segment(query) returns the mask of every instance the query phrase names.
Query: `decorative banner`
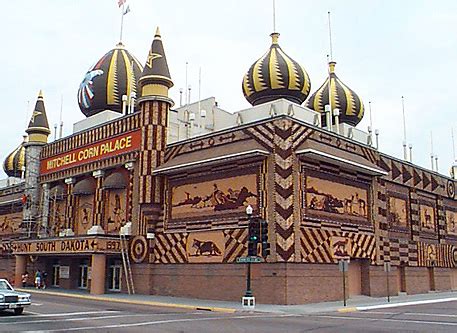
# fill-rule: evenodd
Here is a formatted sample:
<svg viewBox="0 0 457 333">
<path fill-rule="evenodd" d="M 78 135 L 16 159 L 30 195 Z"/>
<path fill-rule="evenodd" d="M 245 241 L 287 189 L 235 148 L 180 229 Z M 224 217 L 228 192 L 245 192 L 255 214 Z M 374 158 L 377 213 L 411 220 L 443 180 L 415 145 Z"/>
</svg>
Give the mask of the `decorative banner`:
<svg viewBox="0 0 457 333">
<path fill-rule="evenodd" d="M 87 195 L 85 196 L 78 196 L 78 206 L 77 204 L 75 223 L 76 227 L 75 233 L 78 235 L 86 235 L 88 230 L 92 227 L 93 221 L 93 205 L 94 197 L 91 195 Z"/>
<path fill-rule="evenodd" d="M 396 226 L 407 227 L 407 201 L 404 199 L 399 198 L 391 196 L 389 199 L 389 209 L 388 218 L 389 222 L 392 226 Z"/>
<path fill-rule="evenodd" d="M 225 239 L 224 235 L 222 231 L 213 231 L 209 232 L 200 232 L 190 233 L 187 239 L 187 252 L 188 262 L 193 263 L 215 263 L 222 262 L 224 257 L 225 245 Z"/>
<path fill-rule="evenodd" d="M 117 238 L 108 238 L 86 237 L 84 238 L 67 238 L 48 240 L 42 240 L 20 241 L 12 242 L 12 246 L 13 254 L 29 254 L 33 255 L 56 254 L 69 254 L 92 253 L 120 253 L 120 240 Z"/>
<path fill-rule="evenodd" d="M 109 200 L 105 200 L 105 214 L 107 223 L 106 230 L 107 234 L 119 234 L 120 229 L 126 222 L 126 192 L 124 189 L 120 189 L 116 190 L 113 189 L 108 192 L 107 199 Z"/>
<path fill-rule="evenodd" d="M 366 189 L 320 178 L 308 176 L 306 180 L 306 206 L 309 212 L 313 212 L 322 215 L 337 214 L 343 218 L 368 220 L 368 195 Z"/>
<path fill-rule="evenodd" d="M 448 234 L 454 235 L 457 236 L 457 212 L 455 211 L 446 210 L 446 222 Z"/>
<path fill-rule="evenodd" d="M 141 131 L 139 130 L 105 140 L 81 148 L 75 149 L 40 161 L 40 171 L 41 175 L 62 170 L 68 168 L 110 157 L 125 153 L 139 149 L 141 141 Z"/>
<path fill-rule="evenodd" d="M 2 215 L 0 218 L 0 235 L 5 234 L 11 234 L 16 233 L 19 231 L 21 223 L 22 223 L 23 215 L 22 210 L 21 212 L 9 214 Z"/>
<path fill-rule="evenodd" d="M 454 199 L 455 197 L 455 185 L 453 180 L 448 180 L 447 185 L 447 193 L 449 198 Z"/>
<path fill-rule="evenodd" d="M 132 240 L 130 246 L 130 256 L 135 263 L 141 263 L 146 259 L 148 252 L 148 244 L 147 239 L 143 236 L 135 236 Z"/>
<path fill-rule="evenodd" d="M 232 177 L 182 185 L 172 186 L 172 198 L 171 219 L 183 219 L 218 215 L 220 214 L 233 213 L 245 214 L 246 206 L 250 204 L 254 209 L 257 209 L 257 178 L 256 174 L 245 175 Z"/>
<path fill-rule="evenodd" d="M 351 239 L 344 237 L 340 237 L 335 236 L 331 237 L 331 245 L 333 258 L 337 259 L 338 260 L 345 260 L 350 259 L 351 255 Z"/>
<path fill-rule="evenodd" d="M 433 232 L 435 229 L 435 211 L 434 207 L 430 205 L 420 204 L 420 216 L 421 226 L 422 230 L 427 230 Z"/>
<path fill-rule="evenodd" d="M 457 250 L 454 245 L 444 244 L 435 244 L 429 243 L 419 242 L 417 243 L 418 251 L 418 266 L 425 267 L 457 267 Z"/>
</svg>

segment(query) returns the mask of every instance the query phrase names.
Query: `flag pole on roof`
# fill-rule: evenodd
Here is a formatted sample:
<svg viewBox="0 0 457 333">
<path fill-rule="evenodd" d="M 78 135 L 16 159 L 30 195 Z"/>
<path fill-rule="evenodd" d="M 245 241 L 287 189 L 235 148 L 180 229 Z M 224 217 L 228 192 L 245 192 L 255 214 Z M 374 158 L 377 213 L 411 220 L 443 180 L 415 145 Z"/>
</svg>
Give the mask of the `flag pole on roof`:
<svg viewBox="0 0 457 333">
<path fill-rule="evenodd" d="M 125 15 L 130 12 L 130 7 L 129 5 L 125 6 L 127 1 L 128 0 L 118 0 L 118 5 L 120 9 L 121 7 L 121 17 L 120 34 L 120 38 L 119 43 L 122 44 L 123 29 L 123 25 L 124 15 Z"/>
</svg>

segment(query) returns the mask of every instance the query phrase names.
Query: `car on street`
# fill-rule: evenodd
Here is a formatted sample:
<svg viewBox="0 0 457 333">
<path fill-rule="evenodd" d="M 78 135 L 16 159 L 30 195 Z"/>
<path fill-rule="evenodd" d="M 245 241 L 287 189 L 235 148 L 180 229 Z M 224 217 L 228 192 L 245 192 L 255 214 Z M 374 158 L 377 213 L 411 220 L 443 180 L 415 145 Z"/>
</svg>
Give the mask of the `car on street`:
<svg viewBox="0 0 457 333">
<path fill-rule="evenodd" d="M 0 279 L 0 311 L 12 309 L 17 316 L 23 313 L 25 307 L 31 305 L 31 295 L 27 293 L 18 292 L 14 290 L 14 289 L 9 283 L 6 279 Z"/>
</svg>

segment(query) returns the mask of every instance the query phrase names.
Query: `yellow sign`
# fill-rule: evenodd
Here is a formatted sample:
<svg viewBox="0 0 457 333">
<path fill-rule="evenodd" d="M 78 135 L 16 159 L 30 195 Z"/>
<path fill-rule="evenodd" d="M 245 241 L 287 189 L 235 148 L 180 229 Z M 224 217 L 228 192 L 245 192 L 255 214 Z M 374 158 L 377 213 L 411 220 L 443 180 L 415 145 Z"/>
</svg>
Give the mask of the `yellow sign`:
<svg viewBox="0 0 457 333">
<path fill-rule="evenodd" d="M 39 240 L 21 241 L 13 242 L 11 247 L 12 247 L 13 254 L 30 254 L 34 255 L 45 254 L 69 254 L 92 253 L 119 253 L 121 244 L 119 239 L 107 238 L 101 238 L 93 237 L 89 238 L 83 237 L 85 238 L 71 238 L 59 239 Z"/>
</svg>

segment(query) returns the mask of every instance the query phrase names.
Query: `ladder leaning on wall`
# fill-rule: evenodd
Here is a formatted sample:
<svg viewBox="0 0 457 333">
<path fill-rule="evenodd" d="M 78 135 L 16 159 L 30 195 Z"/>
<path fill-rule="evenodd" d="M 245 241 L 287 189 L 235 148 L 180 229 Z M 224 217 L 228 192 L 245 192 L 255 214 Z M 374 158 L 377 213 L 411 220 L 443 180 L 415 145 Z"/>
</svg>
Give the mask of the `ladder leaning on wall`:
<svg viewBox="0 0 457 333">
<path fill-rule="evenodd" d="M 120 235 L 120 241 L 121 255 L 123 264 L 123 268 L 127 285 L 128 293 L 131 294 L 135 294 L 134 284 L 133 282 L 133 278 L 130 261 L 128 247 L 128 242 L 126 238 L 126 235 L 121 231 L 119 235 Z"/>
</svg>

